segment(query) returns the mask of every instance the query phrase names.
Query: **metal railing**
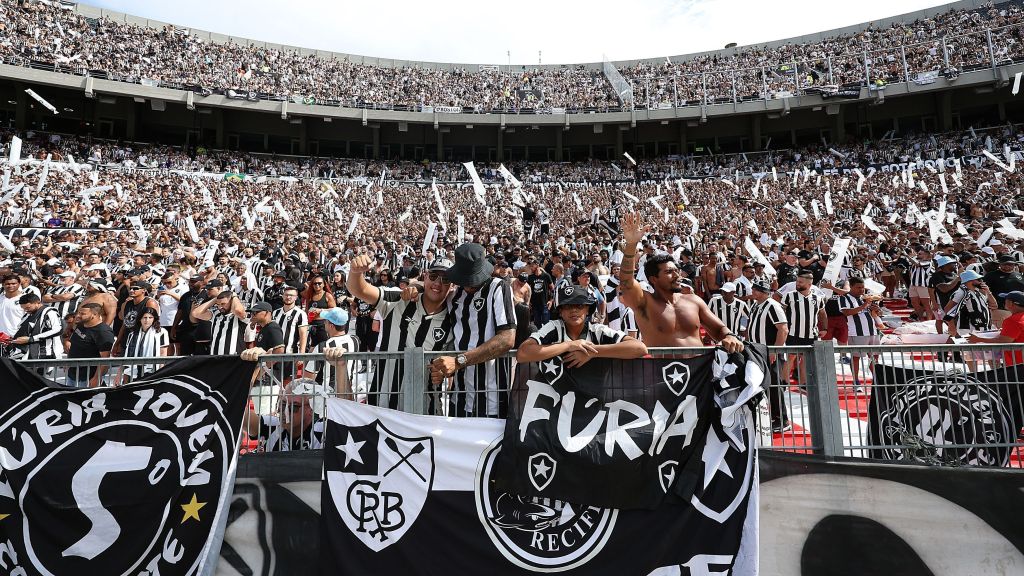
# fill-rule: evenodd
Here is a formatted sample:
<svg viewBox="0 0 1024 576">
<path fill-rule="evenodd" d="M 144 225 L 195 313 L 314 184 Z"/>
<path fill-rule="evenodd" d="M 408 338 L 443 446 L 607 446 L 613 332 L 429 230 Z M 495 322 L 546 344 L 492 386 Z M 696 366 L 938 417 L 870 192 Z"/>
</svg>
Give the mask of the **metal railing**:
<svg viewBox="0 0 1024 576">
<path fill-rule="evenodd" d="M 1024 345 L 837 346 L 820 341 L 811 346 L 769 347 L 776 360 L 765 383 L 767 400 L 758 407 L 763 449 L 904 461 L 949 466 L 975 465 L 1024 466 L 1024 437 L 1020 436 L 1024 419 Z M 316 447 L 315 433 L 308 430 L 323 418 L 324 398 L 338 396 L 418 414 L 458 415 L 449 409 L 463 392 L 444 384 L 437 387 L 430 385 L 429 364 L 436 357 L 455 353 L 410 349 L 403 352 L 349 354 L 326 374 L 323 355 L 311 354 L 267 355 L 260 358 L 257 375 L 239 375 L 253 380 L 249 415 L 275 425 L 293 418 L 285 407 L 296 396 L 308 401 L 309 408 L 297 415 L 297 428 L 315 436 L 311 443 L 299 447 Z M 107 366 L 102 385 L 117 385 L 141 377 L 177 357 L 76 360 L 30 360 L 22 363 L 64 385 L 70 372 L 84 367 Z M 251 430 L 246 450 L 280 450 L 257 427 Z M 709 348 L 652 348 L 651 357 L 705 354 Z M 314 372 L 322 382 L 315 387 L 297 386 L 314 384 L 309 379 Z M 513 353 L 502 358 L 514 370 Z M 287 393 L 289 384 L 300 389 L 294 394 Z M 783 374 L 788 367 L 794 377 Z"/>
</svg>

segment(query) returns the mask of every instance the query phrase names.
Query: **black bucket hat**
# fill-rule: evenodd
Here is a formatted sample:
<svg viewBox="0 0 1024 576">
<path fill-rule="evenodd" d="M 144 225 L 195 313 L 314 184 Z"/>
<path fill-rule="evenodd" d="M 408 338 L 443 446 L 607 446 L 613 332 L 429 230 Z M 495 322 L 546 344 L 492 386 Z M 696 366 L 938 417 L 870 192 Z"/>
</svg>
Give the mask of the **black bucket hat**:
<svg viewBox="0 0 1024 576">
<path fill-rule="evenodd" d="M 453 283 L 459 286 L 467 287 L 480 286 L 490 279 L 493 271 L 493 265 L 487 260 L 485 250 L 482 245 L 474 243 L 464 243 L 454 250 L 454 264 L 447 270 L 447 277 Z"/>
<path fill-rule="evenodd" d="M 556 309 L 566 305 L 587 305 L 591 314 L 596 310 L 597 301 L 589 292 L 589 291 L 581 286 L 566 284 L 560 288 L 555 295 L 555 305 Z"/>
</svg>

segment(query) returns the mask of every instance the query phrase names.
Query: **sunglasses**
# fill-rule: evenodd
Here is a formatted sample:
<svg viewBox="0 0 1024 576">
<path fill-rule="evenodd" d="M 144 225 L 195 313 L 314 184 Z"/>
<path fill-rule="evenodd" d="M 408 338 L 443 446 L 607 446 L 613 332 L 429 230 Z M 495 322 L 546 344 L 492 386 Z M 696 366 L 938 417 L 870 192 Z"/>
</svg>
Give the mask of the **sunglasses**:
<svg viewBox="0 0 1024 576">
<path fill-rule="evenodd" d="M 131 286 L 129 289 L 129 290 L 134 291 L 143 290 L 143 288 L 139 286 Z"/>
<path fill-rule="evenodd" d="M 315 282 L 311 284 L 314 286 L 324 286 L 324 283 L 322 282 Z"/>
<path fill-rule="evenodd" d="M 430 272 L 427 276 L 430 281 L 440 282 L 446 284 L 450 284 L 451 282 L 444 273 L 437 272 Z"/>
</svg>

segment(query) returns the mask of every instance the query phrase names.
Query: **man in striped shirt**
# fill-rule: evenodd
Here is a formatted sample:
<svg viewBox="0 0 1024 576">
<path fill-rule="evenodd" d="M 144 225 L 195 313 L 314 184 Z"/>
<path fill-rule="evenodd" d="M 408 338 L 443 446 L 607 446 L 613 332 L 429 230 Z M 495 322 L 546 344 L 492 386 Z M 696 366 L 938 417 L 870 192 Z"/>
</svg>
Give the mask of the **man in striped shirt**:
<svg viewBox="0 0 1024 576">
<path fill-rule="evenodd" d="M 337 307 L 326 310 L 319 315 L 325 322 L 325 328 L 328 336 L 327 340 L 316 345 L 310 352 L 316 354 L 324 354 L 326 361 L 316 359 L 305 362 L 304 375 L 314 380 L 319 384 L 329 388 L 340 394 L 345 394 L 353 392 L 349 384 L 353 371 L 347 370 L 347 364 L 339 364 L 345 354 L 358 352 L 358 343 L 354 337 L 347 334 L 349 319 L 349 312 L 342 308 Z"/>
<path fill-rule="evenodd" d="M 451 286 L 447 274 L 452 264 L 450 260 L 440 259 L 428 264 L 422 293 L 410 298 L 416 289 L 407 289 L 406 298 L 399 298 L 400 293 L 393 290 L 384 290 L 369 283 L 364 275 L 373 265 L 372 257 L 367 253 L 358 256 L 350 263 L 347 284 L 353 296 L 372 305 L 381 317 L 378 350 L 385 352 L 397 352 L 412 348 L 422 348 L 428 351 L 439 351 L 448 348 L 452 338 L 451 317 L 447 302 Z M 397 360 L 387 360 L 377 366 L 370 385 L 369 402 L 381 406 L 399 408 L 404 373 L 402 363 Z M 328 358 L 334 358 L 339 354 L 330 350 Z M 430 400 L 433 406 L 435 397 L 432 393 Z"/>
<path fill-rule="evenodd" d="M 282 293 L 283 301 L 283 306 L 273 312 L 273 319 L 280 325 L 284 335 L 285 343 L 284 354 L 301 354 L 306 352 L 308 332 L 308 315 L 297 303 L 298 299 L 298 290 L 293 286 L 287 286 Z M 294 362 L 282 362 L 280 366 L 280 372 L 283 383 L 285 379 L 290 379 L 294 372 Z"/>
<path fill-rule="evenodd" d="M 511 358 L 502 357 L 514 346 L 516 321 L 511 289 L 507 281 L 492 277 L 493 265 L 487 260 L 484 247 L 474 243 L 464 243 L 455 250 L 455 261 L 446 277 L 458 287 L 449 300 L 449 312 L 453 328 L 454 348 L 461 352 L 456 355 L 438 357 L 431 363 L 431 380 L 436 386 L 445 379 L 454 377 L 454 397 L 448 415 L 471 416 L 504 417 L 507 411 L 508 393 L 511 382 Z"/>
<path fill-rule="evenodd" d="M 71 271 L 66 271 L 59 274 L 59 284 L 42 296 L 42 302 L 51 306 L 56 310 L 60 318 L 65 318 L 70 314 L 74 314 L 84 294 L 84 287 L 75 282 L 77 275 Z"/>
<path fill-rule="evenodd" d="M 882 327 L 877 300 L 865 300 L 865 283 L 863 278 L 857 277 L 850 277 L 848 281 L 849 292 L 839 297 L 839 308 L 848 321 L 848 340 L 850 345 L 876 345 L 880 343 L 880 331 Z M 851 365 L 855 388 L 860 388 L 860 357 L 870 356 L 865 353 L 852 354 Z"/>
<path fill-rule="evenodd" d="M 825 312 L 825 299 L 818 294 L 812 291 L 814 275 L 809 272 L 802 272 L 797 275 L 794 290 L 777 297 L 785 312 L 789 325 L 789 333 L 786 344 L 796 346 L 812 346 L 814 341 L 824 336 L 827 331 L 827 316 Z M 795 355 L 789 355 L 783 373 L 784 379 L 788 381 L 796 364 L 799 360 L 799 386 L 805 387 L 807 382 L 807 371 L 805 363 Z"/>
<path fill-rule="evenodd" d="M 712 297 L 707 306 L 715 316 L 719 318 L 726 327 L 734 333 L 744 335 L 749 317 L 749 309 L 748 304 L 736 297 L 737 287 L 734 282 L 726 282 L 722 285 L 720 293 Z"/>
<path fill-rule="evenodd" d="M 779 302 L 769 297 L 771 290 L 770 284 L 755 281 L 752 285 L 752 301 L 750 309 L 750 319 L 748 325 L 748 340 L 753 343 L 769 346 L 782 346 L 786 344 L 789 331 L 789 325 L 784 310 Z M 769 353 L 768 362 L 771 380 L 768 394 L 773 433 L 780 433 L 788 430 L 790 426 L 783 394 L 788 385 L 783 386 L 781 382 L 781 370 L 784 358 L 775 353 Z"/>
<path fill-rule="evenodd" d="M 36 294 L 26 294 L 21 296 L 19 302 L 24 313 L 23 319 L 12 343 L 18 346 L 24 352 L 21 359 L 51 359 L 62 358 L 64 350 L 61 341 L 61 336 L 63 329 L 63 320 L 52 307 L 44 307 Z M 35 371 L 41 375 L 52 373 L 52 369 L 39 368 Z"/>
<path fill-rule="evenodd" d="M 232 291 L 224 290 L 215 297 L 201 304 L 190 312 L 190 317 L 193 322 L 210 321 L 211 325 L 212 337 L 210 343 L 210 355 L 234 355 L 240 353 L 244 345 L 244 334 L 248 325 L 248 318 L 244 307 L 236 295 Z"/>
</svg>

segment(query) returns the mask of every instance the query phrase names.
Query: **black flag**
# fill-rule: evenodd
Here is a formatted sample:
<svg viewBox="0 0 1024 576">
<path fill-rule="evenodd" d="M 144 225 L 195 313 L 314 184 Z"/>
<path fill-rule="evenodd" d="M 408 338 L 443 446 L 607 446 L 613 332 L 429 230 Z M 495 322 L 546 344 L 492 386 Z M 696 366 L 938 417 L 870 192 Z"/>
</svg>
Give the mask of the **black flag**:
<svg viewBox="0 0 1024 576">
<path fill-rule="evenodd" d="M 1012 448 L 1022 424 L 1020 383 L 1023 376 L 1021 366 L 1010 366 L 982 372 L 966 372 L 955 370 L 944 372 L 883 365 L 879 363 L 875 367 L 869 411 L 869 446 L 881 446 L 870 451 L 871 458 L 951 465 L 1007 466 Z"/>
<path fill-rule="evenodd" d="M 6 551 L 1 558 L 10 574 L 200 574 L 216 544 L 222 506 L 230 492 L 241 422 L 253 365 L 234 357 L 188 359 L 175 362 L 143 380 L 123 387 L 77 389 L 61 387 L 6 359 L 0 363 L 0 463 L 0 541 Z"/>
<path fill-rule="evenodd" d="M 617 508 L 656 508 L 666 500 L 685 501 L 708 485 L 704 463 L 710 458 L 727 454 L 726 445 L 743 446 L 745 435 L 754 431 L 723 425 L 723 409 L 731 410 L 760 398 L 760 386 L 765 373 L 763 354 L 750 346 L 743 354 L 728 355 L 724 351 L 688 358 L 625 361 L 598 359 L 574 369 L 565 368 L 559 356 L 537 363 L 520 365 L 511 395 L 503 449 L 497 465 L 499 487 L 512 493 Z M 749 453 L 737 452 L 735 466 L 744 466 Z"/>
</svg>

